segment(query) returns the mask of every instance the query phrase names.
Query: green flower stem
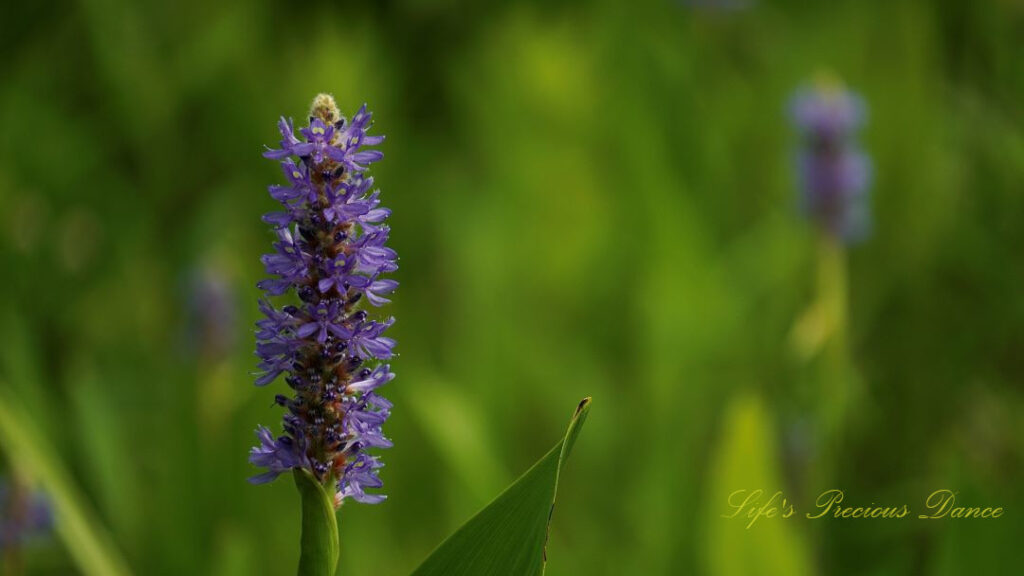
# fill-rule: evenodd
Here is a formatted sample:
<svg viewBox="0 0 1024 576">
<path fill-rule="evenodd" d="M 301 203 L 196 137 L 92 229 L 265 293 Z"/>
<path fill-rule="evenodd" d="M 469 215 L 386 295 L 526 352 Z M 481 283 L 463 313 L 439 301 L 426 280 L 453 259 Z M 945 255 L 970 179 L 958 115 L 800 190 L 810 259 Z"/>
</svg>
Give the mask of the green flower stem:
<svg viewBox="0 0 1024 576">
<path fill-rule="evenodd" d="M 824 345 L 820 376 L 821 386 L 819 390 L 821 427 L 822 436 L 830 446 L 837 441 L 849 411 L 852 398 L 851 362 L 848 349 L 847 308 L 847 284 L 846 253 L 841 243 L 833 235 L 824 233 L 820 236 L 818 250 L 818 292 L 829 335 Z"/>
<path fill-rule="evenodd" d="M 298 576 L 334 576 L 340 555 L 339 533 L 332 494 L 305 469 L 296 469 L 293 474 L 301 499 L 302 518 L 301 537 L 301 551 L 298 570 Z"/>
<path fill-rule="evenodd" d="M 814 492 L 834 487 L 836 483 L 837 469 L 850 416 L 856 408 L 855 373 L 849 349 L 848 314 L 848 283 L 846 253 L 840 241 L 828 234 L 821 234 L 818 245 L 817 289 L 819 301 L 828 330 L 816 368 L 816 425 L 818 444 L 815 458 L 807 472 L 807 486 Z M 819 551 L 823 545 L 820 533 L 813 537 Z M 818 572 L 822 572 L 820 564 Z"/>
</svg>

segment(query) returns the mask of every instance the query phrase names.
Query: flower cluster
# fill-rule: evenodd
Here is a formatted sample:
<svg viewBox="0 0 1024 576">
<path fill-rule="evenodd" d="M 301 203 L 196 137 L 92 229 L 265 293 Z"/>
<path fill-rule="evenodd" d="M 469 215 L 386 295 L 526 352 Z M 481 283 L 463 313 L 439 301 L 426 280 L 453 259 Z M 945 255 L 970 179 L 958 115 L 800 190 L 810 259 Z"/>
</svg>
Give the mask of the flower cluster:
<svg viewBox="0 0 1024 576">
<path fill-rule="evenodd" d="M 798 91 L 793 99 L 791 110 L 793 121 L 804 139 L 797 158 L 801 192 L 801 205 L 806 214 L 826 231 L 838 239 L 849 242 L 863 238 L 869 230 L 870 222 L 868 189 L 871 173 L 870 161 L 855 141 L 856 132 L 864 123 L 865 105 L 859 96 L 835 84 L 824 84 L 811 88 L 805 88 Z"/>
<path fill-rule="evenodd" d="M 364 503 L 380 503 L 386 496 L 365 492 L 382 484 L 376 473 L 383 464 L 366 450 L 392 446 L 382 432 L 382 425 L 390 414 L 391 404 L 376 391 L 395 376 L 387 363 L 396 342 L 383 335 L 394 319 L 374 320 L 359 304 L 366 302 L 375 307 L 389 302 L 386 296 L 397 288 L 397 282 L 382 276 L 397 269 L 397 254 L 386 246 L 390 229 L 384 222 L 391 212 L 380 206 L 379 191 L 373 189 L 373 179 L 365 174 L 368 165 L 383 158 L 381 152 L 363 148 L 380 144 L 384 136 L 368 136 L 371 115 L 364 106 L 349 120 L 342 118 L 331 96 L 319 95 L 314 101 L 308 126 L 296 133 L 292 122 L 282 118 L 278 126 L 282 136 L 279 149 L 268 149 L 263 156 L 279 161 L 288 184 L 269 187 L 270 195 L 281 204 L 283 210 L 265 215 L 263 220 L 275 228 L 274 251 L 261 259 L 270 278 L 257 284 L 269 297 L 295 293 L 293 303 L 276 308 L 266 297 L 259 304 L 264 317 L 257 323 L 257 350 L 261 372 L 255 385 L 265 386 L 282 374 L 293 395 L 277 394 L 275 402 L 285 409 L 282 435 L 277 437 L 262 425 L 257 431 L 259 445 L 251 450 L 250 462 L 267 470 L 249 481 L 262 484 L 293 468 L 306 468 L 323 484 L 336 483 L 335 503 L 338 507 L 346 497 Z"/>
</svg>

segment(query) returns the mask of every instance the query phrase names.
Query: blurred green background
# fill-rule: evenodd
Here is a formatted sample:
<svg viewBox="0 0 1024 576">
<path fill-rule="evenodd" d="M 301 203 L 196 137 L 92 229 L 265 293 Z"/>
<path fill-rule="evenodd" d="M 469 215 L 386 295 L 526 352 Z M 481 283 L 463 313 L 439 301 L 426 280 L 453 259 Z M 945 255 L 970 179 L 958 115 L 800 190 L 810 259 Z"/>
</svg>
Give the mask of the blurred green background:
<svg viewBox="0 0 1024 576">
<path fill-rule="evenodd" d="M 251 384 L 259 259 L 273 238 L 259 216 L 274 207 L 264 188 L 281 180 L 277 166 L 259 156 L 265 144 L 276 144 L 278 115 L 303 118 L 316 92 L 331 91 L 348 114 L 367 101 L 387 142 L 374 174 L 392 215 L 392 243 L 402 256 L 394 305 L 398 377 L 384 392 L 395 404 L 383 477 L 390 500 L 379 506 L 348 505 L 341 511 L 342 574 L 406 575 L 446 536 L 556 442 L 580 397 L 594 396 L 593 412 L 562 481 L 549 550 L 549 575 L 748 574 L 1002 574 L 1019 552 L 1024 496 L 1024 297 L 1024 7 L 1016 1 L 865 2 L 641 1 L 494 3 L 410 0 L 347 6 L 328 3 L 60 1 L 4 3 L 0 21 L 0 389 L 59 462 L 135 574 L 292 574 L 298 554 L 298 498 L 290 480 L 250 487 L 246 458 L 257 423 L 279 427 L 280 409 L 269 407 L 282 382 L 262 391 Z M 816 233 L 795 211 L 794 134 L 784 110 L 793 89 L 827 69 L 863 95 L 871 111 L 861 140 L 874 161 L 873 237 L 848 253 L 847 362 L 829 363 L 827 349 L 794 347 L 794 327 L 816 298 Z M 1000 520 L 762 520 L 750 529 L 721 517 L 733 489 L 783 489 L 802 514 L 822 489 L 845 488 L 849 503 L 921 506 L 939 488 L 958 490 L 963 504 L 1006 507 Z M 78 574 L 79 570 L 59 537 L 42 537 L 20 549 L 24 574 Z M 838 380 L 849 390 L 843 419 L 814 416 Z M 33 478 L 14 458 L 1 457 L 0 476 Z"/>
</svg>

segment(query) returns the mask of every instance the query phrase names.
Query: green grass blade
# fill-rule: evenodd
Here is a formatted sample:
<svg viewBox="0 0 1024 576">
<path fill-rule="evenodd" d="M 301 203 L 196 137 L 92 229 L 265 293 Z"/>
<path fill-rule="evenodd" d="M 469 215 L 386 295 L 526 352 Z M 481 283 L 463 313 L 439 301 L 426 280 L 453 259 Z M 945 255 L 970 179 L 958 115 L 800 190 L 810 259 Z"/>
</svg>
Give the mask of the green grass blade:
<svg viewBox="0 0 1024 576">
<path fill-rule="evenodd" d="M 14 464 L 39 483 L 53 503 L 56 522 L 56 530 L 81 572 L 88 576 L 128 576 L 130 571 L 118 552 L 104 527 L 99 523 L 86 501 L 55 456 L 55 451 L 47 445 L 41 434 L 33 428 L 31 423 L 6 391 L 0 386 L 0 448 L 7 453 Z"/>
<path fill-rule="evenodd" d="M 295 482 L 301 497 L 302 520 L 301 537 L 301 553 L 298 572 L 298 576 L 334 576 L 339 558 L 339 532 L 332 498 L 318 481 L 307 470 L 297 468 L 294 472 Z"/>
<path fill-rule="evenodd" d="M 413 576 L 536 576 L 543 574 L 546 556 L 545 547 L 556 495 L 559 474 L 574 445 L 589 410 L 590 402 L 589 397 L 580 403 L 570 423 L 565 436 L 538 462 L 491 503 L 461 527 L 437 548 L 415 572 Z"/>
</svg>

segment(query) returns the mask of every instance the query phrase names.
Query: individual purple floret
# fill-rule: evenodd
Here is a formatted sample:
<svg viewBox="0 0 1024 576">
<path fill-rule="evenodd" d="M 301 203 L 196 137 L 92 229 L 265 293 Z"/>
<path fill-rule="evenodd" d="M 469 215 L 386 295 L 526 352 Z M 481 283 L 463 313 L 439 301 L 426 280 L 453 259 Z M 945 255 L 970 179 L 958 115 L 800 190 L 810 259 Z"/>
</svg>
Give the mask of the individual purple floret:
<svg viewBox="0 0 1024 576">
<path fill-rule="evenodd" d="M 371 319 L 361 302 L 377 307 L 389 303 L 387 297 L 399 284 L 383 276 L 397 269 L 397 254 L 387 246 L 389 210 L 380 207 L 379 191 L 371 190 L 374 179 L 364 174 L 368 165 L 383 158 L 379 151 L 363 149 L 383 142 L 383 136 L 368 136 L 371 116 L 364 105 L 347 123 L 340 115 L 332 97 L 320 94 L 314 101 L 308 126 L 297 131 L 292 121 L 281 119 L 278 125 L 282 138 L 279 149 L 269 149 L 263 156 L 280 161 L 287 183 L 269 187 L 270 196 L 281 204 L 281 209 L 262 218 L 275 229 L 273 252 L 261 258 L 269 278 L 257 284 L 268 296 L 258 303 L 264 318 L 257 322 L 257 355 L 260 361 L 256 386 L 266 386 L 283 373 L 293 395 L 278 394 L 274 402 L 285 409 L 282 435 L 276 437 L 264 426 L 257 429 L 259 445 L 251 450 L 249 462 L 267 471 L 249 479 L 256 484 L 265 483 L 294 468 L 305 468 L 324 484 L 334 483 L 336 507 L 346 498 L 365 503 L 380 503 L 386 496 L 366 492 L 383 486 L 377 474 L 383 464 L 365 450 L 392 446 L 381 430 L 392 406 L 376 390 L 395 376 L 383 362 L 393 356 L 394 340 L 383 335 L 394 319 Z M 291 303 L 277 307 L 267 298 L 295 294 Z"/>
<path fill-rule="evenodd" d="M 800 204 L 805 213 L 831 235 L 845 242 L 853 242 L 861 239 L 869 232 L 870 222 L 868 189 L 871 176 L 870 161 L 860 148 L 855 138 L 865 119 L 865 105 L 859 96 L 833 83 L 798 90 L 792 101 L 791 110 L 793 121 L 803 139 L 797 158 L 797 166 L 800 183 Z"/>
</svg>

